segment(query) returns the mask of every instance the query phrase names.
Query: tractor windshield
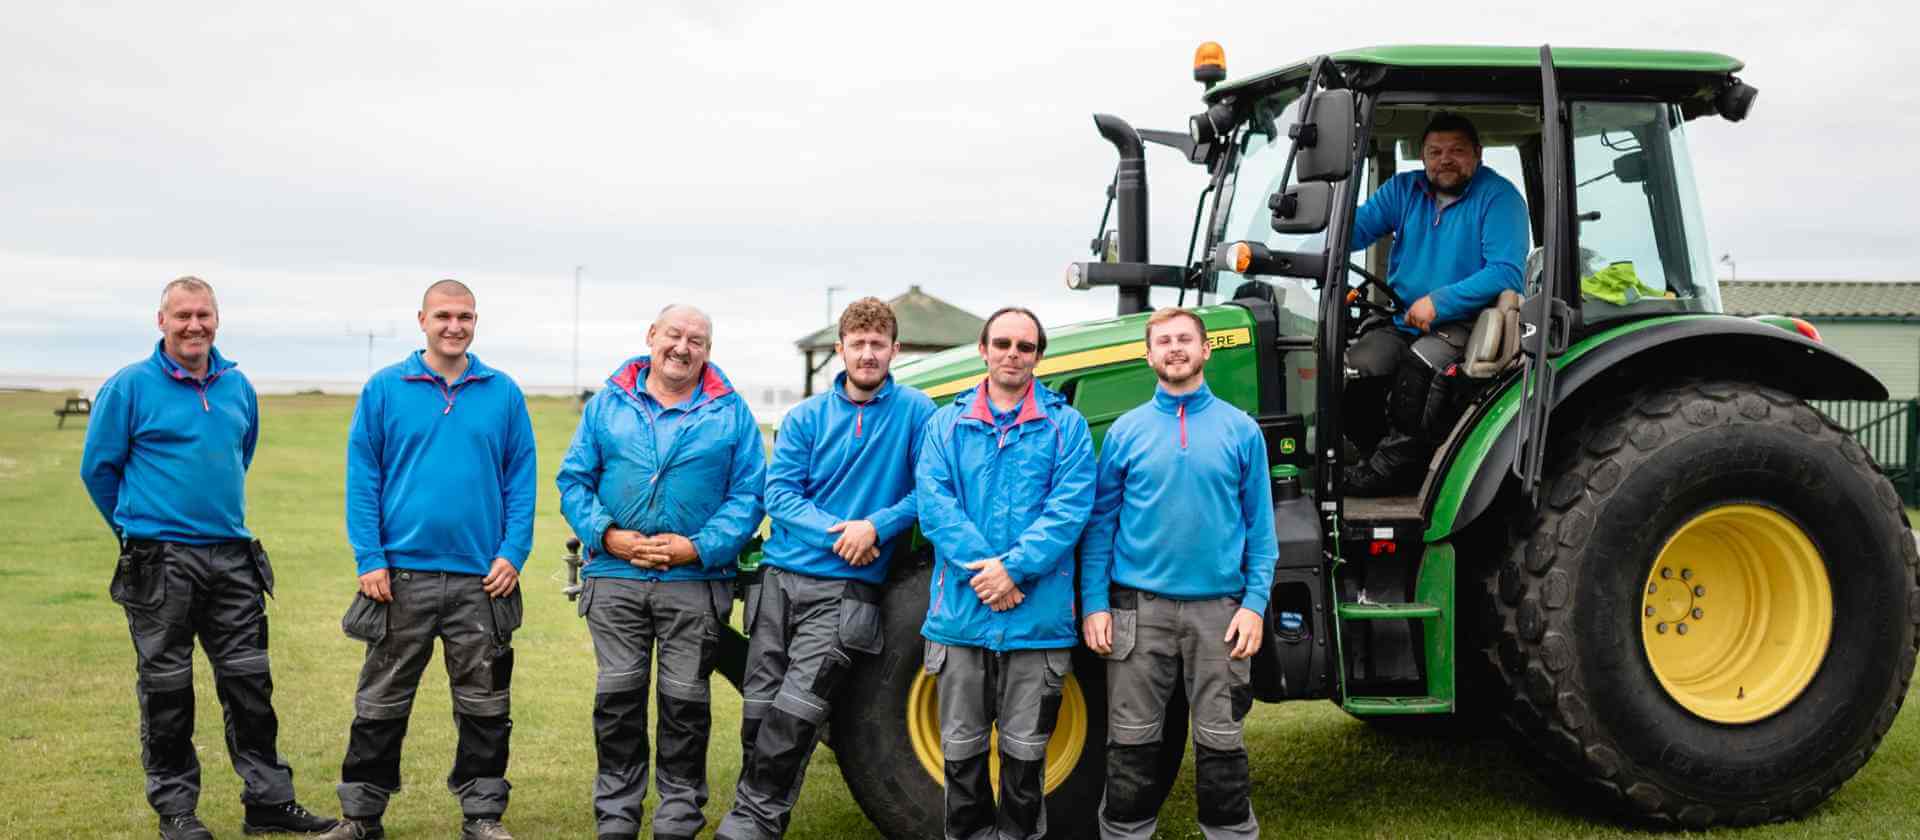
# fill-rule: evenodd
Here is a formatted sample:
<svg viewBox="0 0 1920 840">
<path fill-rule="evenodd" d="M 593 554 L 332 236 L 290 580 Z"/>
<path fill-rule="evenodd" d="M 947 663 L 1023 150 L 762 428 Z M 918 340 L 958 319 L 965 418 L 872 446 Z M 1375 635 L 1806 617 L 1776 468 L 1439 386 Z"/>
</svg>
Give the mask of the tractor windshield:
<svg viewBox="0 0 1920 840">
<path fill-rule="evenodd" d="M 1572 104 L 1573 156 L 1578 254 L 1574 262 L 1581 276 L 1583 321 L 1591 323 L 1659 311 L 1720 311 L 1720 304 L 1679 110 L 1665 103 L 1576 101 Z"/>
<path fill-rule="evenodd" d="M 1298 120 L 1299 88 L 1288 88 L 1258 100 L 1251 117 L 1235 130 L 1233 168 L 1224 181 L 1214 216 L 1213 242 L 1249 241 L 1262 243 L 1277 251 L 1317 250 L 1320 246 L 1321 235 L 1287 235 L 1274 232 L 1268 200 L 1279 188 L 1291 146 L 1286 130 Z M 1229 294 L 1247 282 L 1270 283 L 1280 304 L 1281 335 L 1310 336 L 1316 333 L 1318 294 L 1314 283 L 1293 278 L 1252 278 L 1231 271 L 1219 270 L 1216 289 Z"/>
</svg>

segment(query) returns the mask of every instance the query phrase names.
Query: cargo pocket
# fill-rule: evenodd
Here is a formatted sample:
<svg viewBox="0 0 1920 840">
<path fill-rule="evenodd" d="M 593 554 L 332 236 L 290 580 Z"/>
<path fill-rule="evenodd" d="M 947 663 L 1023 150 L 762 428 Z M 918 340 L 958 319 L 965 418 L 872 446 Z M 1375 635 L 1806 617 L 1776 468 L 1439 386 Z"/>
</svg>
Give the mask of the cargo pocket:
<svg viewBox="0 0 1920 840">
<path fill-rule="evenodd" d="M 949 651 L 945 645 L 928 640 L 925 645 L 923 665 L 925 673 L 932 675 L 938 675 L 944 666 Z"/>
<path fill-rule="evenodd" d="M 264 593 L 269 597 L 273 596 L 275 584 L 274 575 L 268 555 L 259 539 L 252 539 L 248 546 L 249 555 L 259 575 Z"/>
<path fill-rule="evenodd" d="M 577 600 L 577 615 L 584 618 L 588 615 L 593 589 L 593 578 L 582 580 Z"/>
<path fill-rule="evenodd" d="M 1115 608 L 1110 610 L 1112 621 L 1112 648 L 1111 653 L 1103 655 L 1105 659 L 1117 661 L 1126 659 L 1134 648 L 1137 640 L 1138 611 L 1134 609 L 1125 609 Z"/>
<path fill-rule="evenodd" d="M 717 638 L 721 628 L 730 625 L 733 603 L 733 580 L 717 580 L 710 583 L 710 597 L 712 601 L 712 611 L 715 621 L 712 629 Z"/>
<path fill-rule="evenodd" d="M 1242 721 L 1249 712 L 1253 701 L 1250 688 L 1251 664 L 1252 658 L 1235 660 L 1229 658 L 1229 672 L 1232 678 L 1230 689 L 1230 709 L 1232 720 L 1236 722 Z"/>
<path fill-rule="evenodd" d="M 1038 730 L 1039 734 L 1050 735 L 1055 728 L 1063 698 L 1064 681 L 1071 671 L 1072 654 L 1071 649 L 1050 649 L 1043 652 L 1047 672 L 1041 696 Z"/>
<path fill-rule="evenodd" d="M 165 596 L 165 570 L 162 560 L 164 548 L 161 544 L 144 541 L 130 541 L 121 549 L 109 587 L 109 593 L 112 600 L 130 609 L 150 610 L 159 607 Z"/>
<path fill-rule="evenodd" d="M 744 604 L 743 629 L 746 634 L 750 635 L 754 632 L 756 620 L 760 610 L 760 600 L 767 586 L 764 577 L 758 577 L 756 581 L 747 585 L 743 599 Z"/>
<path fill-rule="evenodd" d="M 350 638 L 370 644 L 380 644 L 388 634 L 388 604 L 377 601 L 361 593 L 357 593 L 340 622 L 344 634 Z"/>
<path fill-rule="evenodd" d="M 877 587 L 858 581 L 847 581 L 839 607 L 838 637 L 841 645 L 845 649 L 871 655 L 882 651 L 883 639 Z"/>
<path fill-rule="evenodd" d="M 517 587 L 505 597 L 487 598 L 493 625 L 493 638 L 497 647 L 505 648 L 510 644 L 513 633 L 521 626 L 523 619 L 522 589 Z"/>
</svg>

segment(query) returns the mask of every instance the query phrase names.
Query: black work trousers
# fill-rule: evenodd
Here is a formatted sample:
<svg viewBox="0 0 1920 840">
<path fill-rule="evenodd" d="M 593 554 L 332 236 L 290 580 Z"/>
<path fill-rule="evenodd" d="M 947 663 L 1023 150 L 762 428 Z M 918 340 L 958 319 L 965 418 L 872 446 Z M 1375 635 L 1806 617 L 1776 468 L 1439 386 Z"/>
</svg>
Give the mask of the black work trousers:
<svg viewBox="0 0 1920 840">
<path fill-rule="evenodd" d="M 1388 323 L 1364 333 L 1346 350 L 1347 388 L 1343 417 L 1347 437 L 1361 450 L 1367 463 L 1381 475 L 1401 475 L 1422 468 L 1458 419 L 1466 389 L 1459 384 L 1465 377 L 1457 370 L 1473 326 L 1462 321 L 1433 325 L 1427 333 L 1413 336 Z"/>
<path fill-rule="evenodd" d="M 130 539 L 122 550 L 109 593 L 124 609 L 136 655 L 136 695 L 140 706 L 142 755 L 149 804 L 162 816 L 196 811 L 200 790 L 200 765 L 192 740 L 195 723 L 192 654 L 196 637 L 212 666 L 215 689 L 224 714 L 225 740 L 231 763 L 243 782 L 242 802 L 265 806 L 293 801 L 292 771 L 276 750 L 278 723 L 273 707 L 264 594 L 271 593 L 272 569 L 258 541 L 227 541 L 203 545 Z"/>
</svg>

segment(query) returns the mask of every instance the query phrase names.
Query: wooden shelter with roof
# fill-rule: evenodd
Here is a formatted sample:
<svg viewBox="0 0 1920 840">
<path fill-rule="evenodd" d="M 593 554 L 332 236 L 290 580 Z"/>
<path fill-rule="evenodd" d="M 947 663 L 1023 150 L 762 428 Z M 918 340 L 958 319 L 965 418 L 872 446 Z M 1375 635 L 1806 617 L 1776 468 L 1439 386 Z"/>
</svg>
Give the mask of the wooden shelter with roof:
<svg viewBox="0 0 1920 840">
<path fill-rule="evenodd" d="M 1733 315 L 1782 315 L 1802 318 L 1817 327 L 1824 343 L 1856 361 L 1884 381 L 1893 400 L 1920 398 L 1920 282 L 1894 281 L 1762 280 L 1720 282 L 1723 312 Z"/>
<path fill-rule="evenodd" d="M 937 352 L 957 346 L 975 344 L 985 323 L 983 318 L 924 292 L 919 285 L 912 285 L 906 292 L 888 301 L 897 321 L 902 356 L 906 358 Z M 838 322 L 827 325 L 795 342 L 804 359 L 803 396 L 812 396 L 814 377 L 834 359 L 838 333 Z"/>
</svg>

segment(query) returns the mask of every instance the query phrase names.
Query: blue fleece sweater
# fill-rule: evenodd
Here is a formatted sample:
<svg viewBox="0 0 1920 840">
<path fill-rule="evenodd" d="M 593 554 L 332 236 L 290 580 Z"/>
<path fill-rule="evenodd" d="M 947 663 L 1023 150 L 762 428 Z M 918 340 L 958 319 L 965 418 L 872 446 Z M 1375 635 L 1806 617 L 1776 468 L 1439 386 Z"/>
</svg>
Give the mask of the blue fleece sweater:
<svg viewBox="0 0 1920 840">
<path fill-rule="evenodd" d="M 531 546 L 537 480 L 535 442 L 524 396 L 515 382 L 469 353 L 467 371 L 451 385 L 426 365 L 420 350 L 375 374 L 363 388 L 349 431 L 346 478 L 347 531 L 360 575 L 382 567 L 486 575 L 497 556 L 522 569 Z"/>
<path fill-rule="evenodd" d="M 789 411 L 782 422 L 767 471 L 765 502 L 773 527 L 763 550 L 764 564 L 817 577 L 882 583 L 899 538 L 917 520 L 913 467 L 918 458 L 926 421 L 935 409 L 934 402 L 917 389 L 896 385 L 890 375 L 871 399 L 856 403 L 846 395 L 844 371 L 829 392 L 814 396 Z M 872 521 L 881 542 L 878 559 L 864 566 L 850 566 L 830 549 L 839 536 L 826 530 L 839 522 L 861 519 Z"/>
<path fill-rule="evenodd" d="M 233 363 L 211 349 L 206 377 L 197 380 L 165 354 L 162 341 L 148 359 L 126 367 L 102 385 L 94 400 L 81 461 L 81 476 L 91 498 L 114 532 L 122 538 L 159 540 L 193 544 L 252 539 L 245 522 L 245 477 L 258 441 L 259 421 L 257 394 Z"/>
<path fill-rule="evenodd" d="M 557 477 L 563 514 L 589 554 L 583 576 L 645 580 L 714 580 L 734 577 L 738 553 L 761 523 L 766 458 L 759 428 L 747 406 L 715 364 L 706 364 L 694 401 L 664 409 L 644 391 L 651 358 L 643 356 L 628 360 L 607 380 L 607 387 L 586 404 L 575 436 Z M 688 538 L 698 553 L 698 562 L 661 572 L 641 569 L 604 551 L 604 532 L 615 526 L 651 535 L 670 533 Z M 670 416 L 672 432 L 655 435 L 661 419 Z"/>
<path fill-rule="evenodd" d="M 1237 407 L 1216 398 L 1205 385 L 1190 394 L 1174 396 L 1157 387 L 1153 399 L 1119 417 L 1109 430 L 1100 453 L 1094 507 L 1081 547 L 1081 596 L 1083 613 L 1108 610 L 1110 582 L 1180 600 L 1238 596 L 1242 607 L 1264 615 L 1278 554 L 1265 441 L 1256 422 Z"/>
<path fill-rule="evenodd" d="M 1396 237 L 1390 250 L 1387 282 L 1408 306 L 1430 294 L 1436 310 L 1434 324 L 1468 320 L 1492 302 L 1502 290 L 1522 291 L 1522 269 L 1530 237 L 1525 202 L 1516 188 L 1491 168 L 1482 164 L 1468 182 L 1463 195 L 1444 208 L 1440 208 L 1423 169 L 1399 174 L 1390 179 L 1356 212 L 1350 247 L 1358 252 L 1389 232 Z M 1401 330 L 1413 333 L 1419 332 L 1405 324 L 1403 313 L 1394 319 Z"/>
</svg>

